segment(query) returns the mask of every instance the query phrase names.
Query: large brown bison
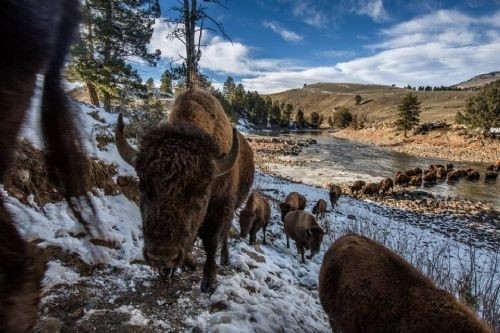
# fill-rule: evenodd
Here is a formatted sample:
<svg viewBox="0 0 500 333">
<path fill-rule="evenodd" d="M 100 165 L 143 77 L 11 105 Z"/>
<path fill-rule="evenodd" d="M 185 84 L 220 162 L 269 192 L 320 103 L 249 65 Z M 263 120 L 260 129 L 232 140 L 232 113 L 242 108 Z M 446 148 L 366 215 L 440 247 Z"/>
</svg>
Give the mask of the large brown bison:
<svg viewBox="0 0 500 333">
<path fill-rule="evenodd" d="M 378 195 L 380 191 L 380 184 L 378 183 L 369 183 L 362 187 L 361 194 L 364 195 Z"/>
<path fill-rule="evenodd" d="M 339 238 L 325 254 L 319 276 L 319 294 L 321 303 L 329 318 L 332 329 L 348 333 L 428 333 L 432 332 L 449 333 L 492 333 L 488 326 L 477 318 L 476 314 L 465 305 L 456 300 L 454 296 L 443 290 L 436 287 L 435 284 L 398 255 L 382 245 L 365 237 L 351 234 Z"/>
<path fill-rule="evenodd" d="M 342 194 L 342 190 L 340 186 L 330 183 L 331 184 L 327 184 L 328 192 L 329 192 L 329 196 L 332 207 L 333 210 L 335 206 L 339 199 Z"/>
<path fill-rule="evenodd" d="M 380 192 L 383 194 L 385 194 L 390 188 L 392 193 L 393 191 L 394 184 L 391 178 L 384 178 L 380 183 Z"/>
<path fill-rule="evenodd" d="M 323 219 L 327 206 L 327 204 L 325 200 L 321 199 L 319 199 L 316 203 L 312 210 L 312 213 L 315 214 L 316 219 L 321 218 L 319 219 Z"/>
<path fill-rule="evenodd" d="M 266 245 L 266 229 L 270 219 L 271 211 L 269 200 L 265 198 L 257 192 L 252 192 L 247 199 L 245 207 L 241 210 L 239 215 L 240 231 L 240 237 L 245 238 L 250 234 L 249 244 L 251 245 L 255 243 L 256 239 L 256 234 L 262 227 L 263 233 L 263 244 Z"/>
<path fill-rule="evenodd" d="M 358 194 L 358 193 L 366 183 L 365 181 L 357 180 L 358 181 L 354 181 L 353 185 L 349 187 L 352 195 L 353 194 L 356 198 Z"/>
<path fill-rule="evenodd" d="M 149 264 L 165 270 L 169 272 L 184 264 L 185 259 L 189 260 L 192 246 L 197 235 L 201 237 L 206 255 L 201 286 L 203 292 L 213 291 L 216 283 L 216 268 L 215 257 L 217 247 L 222 240 L 221 265 L 229 265 L 227 237 L 236 208 L 241 205 L 248 193 L 254 178 L 254 166 L 253 153 L 246 139 L 232 127 L 222 107 L 215 97 L 200 90 L 188 90 L 177 97 L 167 123 L 154 128 L 143 136 L 139 152 L 131 156 L 124 156 L 125 160 L 134 161 L 139 180 L 144 239 L 144 257 Z M 121 116 L 117 124 L 116 135 L 117 145 L 127 145 L 118 151 L 133 151 L 123 139 L 123 124 Z"/>
<path fill-rule="evenodd" d="M 304 255 L 305 249 L 310 249 L 312 253 L 306 258 L 311 259 L 315 254 L 319 252 L 324 233 L 323 229 L 318 224 L 314 216 L 302 210 L 296 210 L 288 213 L 285 218 L 284 225 L 287 243 L 286 245 L 288 249 L 290 247 L 289 240 L 290 238 L 295 241 L 298 252 L 301 257 L 302 263 L 305 263 L 305 257 Z"/>
<path fill-rule="evenodd" d="M 77 30 L 80 17 L 79 0 L 2 0 L 0 14 L 0 43 L 3 47 L 0 57 L 0 183 L 5 183 L 8 170 L 12 163 L 18 135 L 34 92 L 37 73 L 44 74 L 41 107 L 41 121 L 47 169 L 52 182 L 64 189 L 63 193 L 66 199 L 86 195 L 90 183 L 88 179 L 88 161 L 83 153 L 70 106 L 61 83 L 61 73 L 68 50 Z M 0 197 L 0 331 L 5 332 L 22 332 L 31 331 L 36 321 L 41 289 L 41 280 L 45 271 L 45 261 L 35 247 L 23 240 L 14 226 L 12 217 Z M 88 231 L 88 225 L 84 220 L 72 199 L 67 201 L 78 219 Z M 96 224 L 98 220 L 93 217 L 88 219 Z"/>
<path fill-rule="evenodd" d="M 394 183 L 397 185 L 407 185 L 409 182 L 411 178 L 406 174 L 402 173 L 401 171 L 397 171 L 397 172 L 394 179 L 395 179 Z"/>
<path fill-rule="evenodd" d="M 306 205 L 306 200 L 305 196 L 302 195 L 297 192 L 290 192 L 285 199 L 285 201 L 279 204 L 281 215 L 282 221 L 284 221 L 284 219 L 288 212 L 296 210 L 304 210 Z"/>
</svg>

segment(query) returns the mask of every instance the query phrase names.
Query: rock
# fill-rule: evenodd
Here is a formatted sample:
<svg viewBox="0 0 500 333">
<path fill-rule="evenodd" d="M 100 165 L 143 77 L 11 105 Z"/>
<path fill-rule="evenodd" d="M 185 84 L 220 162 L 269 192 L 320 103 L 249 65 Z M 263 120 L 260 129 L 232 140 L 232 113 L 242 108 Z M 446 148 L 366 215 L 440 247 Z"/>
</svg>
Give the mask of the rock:
<svg viewBox="0 0 500 333">
<path fill-rule="evenodd" d="M 244 248 L 242 248 L 241 251 L 246 254 L 251 258 L 255 260 L 255 261 L 260 263 L 264 263 L 266 262 L 265 257 L 258 254 L 252 251 L 250 251 Z"/>
<path fill-rule="evenodd" d="M 42 319 L 41 319 L 39 324 L 38 327 L 38 331 L 41 333 L 57 333 L 61 332 L 61 328 L 62 326 L 60 320 L 56 318 L 52 317 L 47 317 Z"/>
</svg>

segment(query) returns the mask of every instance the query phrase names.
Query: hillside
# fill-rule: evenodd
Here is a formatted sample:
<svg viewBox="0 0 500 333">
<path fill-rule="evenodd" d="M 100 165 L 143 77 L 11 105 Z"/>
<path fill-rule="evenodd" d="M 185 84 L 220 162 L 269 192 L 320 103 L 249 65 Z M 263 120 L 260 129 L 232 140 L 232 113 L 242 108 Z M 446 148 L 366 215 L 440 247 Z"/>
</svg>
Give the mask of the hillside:
<svg viewBox="0 0 500 333">
<path fill-rule="evenodd" d="M 302 107 L 307 115 L 314 111 L 323 115 L 325 120 L 339 107 L 348 107 L 354 115 L 366 115 L 369 122 L 394 122 L 398 105 L 402 102 L 404 95 L 410 92 L 414 92 L 422 103 L 421 121 L 425 122 L 432 121 L 440 121 L 453 122 L 456 112 L 464 108 L 467 97 L 475 93 L 470 91 L 415 91 L 407 89 L 389 86 L 342 83 L 320 83 L 307 86 L 301 89 L 295 89 L 270 95 L 273 100 L 294 104 L 295 108 Z M 355 105 L 355 95 L 359 95 L 364 99 L 360 105 Z"/>
<path fill-rule="evenodd" d="M 465 81 L 452 86 L 461 89 L 478 89 L 484 86 L 485 85 L 500 79 L 500 71 L 496 71 L 490 73 L 478 75 L 466 81 Z"/>
</svg>

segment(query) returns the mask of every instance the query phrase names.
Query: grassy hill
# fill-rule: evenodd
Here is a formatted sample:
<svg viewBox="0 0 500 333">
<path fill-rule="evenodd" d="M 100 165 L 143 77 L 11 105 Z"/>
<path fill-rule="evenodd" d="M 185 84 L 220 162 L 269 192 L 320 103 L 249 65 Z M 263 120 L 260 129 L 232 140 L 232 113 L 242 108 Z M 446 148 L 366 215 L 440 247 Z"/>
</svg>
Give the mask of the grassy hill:
<svg viewBox="0 0 500 333">
<path fill-rule="evenodd" d="M 477 89 L 482 87 L 485 85 L 500 79 L 500 71 L 495 71 L 497 72 L 493 72 L 485 74 L 478 75 L 468 80 L 455 85 L 453 86 L 462 89 Z"/>
<path fill-rule="evenodd" d="M 301 88 L 270 95 L 273 100 L 294 104 L 295 108 L 303 107 L 306 115 L 314 111 L 323 115 L 325 120 L 339 107 L 348 107 L 353 114 L 361 115 L 366 114 L 369 122 L 391 122 L 395 120 L 398 105 L 402 102 L 404 95 L 410 92 L 414 92 L 422 103 L 421 121 L 439 121 L 454 122 L 456 112 L 465 108 L 466 98 L 475 93 L 470 91 L 415 91 L 391 86 L 343 83 L 317 83 Z M 359 95 L 364 99 L 360 105 L 355 105 L 355 95 Z"/>
</svg>

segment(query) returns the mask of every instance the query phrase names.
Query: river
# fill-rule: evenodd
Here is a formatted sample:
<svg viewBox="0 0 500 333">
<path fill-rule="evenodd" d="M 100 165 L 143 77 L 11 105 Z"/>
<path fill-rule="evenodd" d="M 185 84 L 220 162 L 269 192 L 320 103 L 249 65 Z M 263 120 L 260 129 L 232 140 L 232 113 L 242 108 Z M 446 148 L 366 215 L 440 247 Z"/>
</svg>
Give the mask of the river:
<svg viewBox="0 0 500 333">
<path fill-rule="evenodd" d="M 333 137 L 329 132 L 316 132 L 278 134 L 283 137 L 307 137 L 315 139 L 318 143 L 305 148 L 297 157 L 290 157 L 291 160 L 305 161 L 307 166 L 301 167 L 276 166 L 276 171 L 284 176 L 288 176 L 306 183 L 320 185 L 327 182 L 344 183 L 350 183 L 354 180 L 379 181 L 387 176 L 393 178 L 397 170 L 405 171 L 417 167 L 427 169 L 430 164 L 441 164 L 452 163 L 455 168 L 473 168 L 481 173 L 481 181 L 469 181 L 462 179 L 458 182 L 449 185 L 446 181 L 423 189 L 436 195 L 447 197 L 454 197 L 492 203 L 496 210 L 500 210 L 500 179 L 495 182 L 484 182 L 484 172 L 489 164 L 445 160 L 422 157 L 392 151 L 383 148 Z"/>
</svg>

